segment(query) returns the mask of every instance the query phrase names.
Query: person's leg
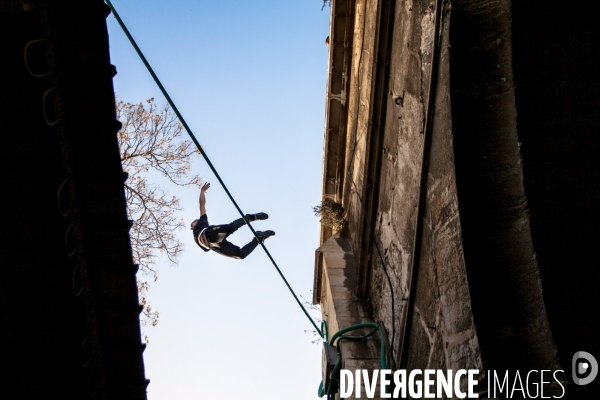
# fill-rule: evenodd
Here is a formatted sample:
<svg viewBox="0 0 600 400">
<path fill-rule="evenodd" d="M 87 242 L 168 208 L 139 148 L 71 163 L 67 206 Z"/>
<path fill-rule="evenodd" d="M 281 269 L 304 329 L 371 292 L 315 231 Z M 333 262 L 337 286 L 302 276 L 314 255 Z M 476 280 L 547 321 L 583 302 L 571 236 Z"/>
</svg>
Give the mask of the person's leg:
<svg viewBox="0 0 600 400">
<path fill-rule="evenodd" d="M 241 218 L 236 220 L 229 224 L 209 226 L 206 230 L 205 235 L 209 242 L 214 243 L 220 243 L 226 238 L 233 233 L 238 230 L 241 226 L 245 225 L 245 220 Z"/>
<path fill-rule="evenodd" d="M 246 257 L 257 247 L 258 243 L 256 239 L 253 239 L 241 249 L 237 246 L 226 240 L 222 240 L 219 244 L 219 248 L 213 248 L 213 250 L 222 255 L 233 258 L 238 259 L 243 259 Z"/>
<path fill-rule="evenodd" d="M 236 231 L 245 224 L 245 220 L 242 218 L 240 218 L 235 220 L 229 224 L 212 226 L 206 231 L 213 231 L 215 234 L 224 233 L 228 236 Z M 257 220 L 264 220 L 268 218 L 267 214 L 262 212 L 255 214 L 246 214 L 245 216 L 250 223 Z M 212 239 L 211 242 L 215 242 Z M 209 232 L 206 233 L 209 234 Z"/>
<path fill-rule="evenodd" d="M 251 241 L 240 249 L 241 258 L 243 259 L 247 257 L 258 245 L 259 244 L 255 237 Z"/>
<path fill-rule="evenodd" d="M 259 244 L 259 243 L 256 238 L 253 238 L 250 242 L 240 249 L 240 255 L 242 259 L 249 255 Z M 274 233 L 276 232 L 268 230 L 270 231 L 257 231 L 256 234 L 260 239 L 262 241 L 263 241 L 272 236 L 276 234 Z"/>
<path fill-rule="evenodd" d="M 230 223 L 225 225 L 221 225 L 220 233 L 226 233 L 231 234 L 235 232 L 236 230 L 245 225 L 245 222 L 243 218 L 239 218 Z"/>
<path fill-rule="evenodd" d="M 244 259 L 260 244 L 255 237 L 250 242 L 240 249 L 239 247 L 231 243 L 225 239 L 221 240 L 218 244 L 219 248 L 212 248 L 212 250 L 222 255 L 238 259 Z M 275 235 L 275 231 L 257 231 L 256 233 L 259 238 L 263 241 L 270 237 Z"/>
</svg>

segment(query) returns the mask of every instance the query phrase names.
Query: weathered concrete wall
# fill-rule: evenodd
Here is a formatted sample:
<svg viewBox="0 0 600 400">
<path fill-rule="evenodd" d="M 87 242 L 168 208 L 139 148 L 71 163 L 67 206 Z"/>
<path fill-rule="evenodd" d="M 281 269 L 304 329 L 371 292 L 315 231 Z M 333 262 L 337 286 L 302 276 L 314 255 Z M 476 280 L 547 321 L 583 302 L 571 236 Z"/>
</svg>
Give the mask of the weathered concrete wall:
<svg viewBox="0 0 600 400">
<path fill-rule="evenodd" d="M 368 269 L 368 274 L 358 275 L 355 290 L 361 293 L 360 285 L 366 285 L 370 298 L 371 318 L 384 323 L 392 346 L 395 362 L 400 350 L 405 300 L 408 295 L 410 276 L 409 267 L 415 230 L 415 209 L 419 187 L 424 122 L 434 34 L 433 3 L 420 1 L 395 2 L 392 34 L 386 43 L 381 11 L 390 6 L 383 1 L 360 1 L 356 3 L 352 49 L 352 64 L 347 102 L 348 117 L 343 200 L 348 213 L 349 240 L 357 263 Z M 425 234 L 413 327 L 409 333 L 411 348 L 409 359 L 411 368 L 481 368 L 478 343 L 471 314 L 469 293 L 464 265 L 455 181 L 449 91 L 448 41 L 449 7 L 444 12 L 440 88 L 437 95 L 432 161 L 429 171 L 429 187 Z M 381 70 L 377 66 L 383 62 L 389 63 L 389 84 L 381 106 L 384 119 L 376 115 L 376 86 L 381 80 Z M 379 255 L 368 238 L 373 230 L 392 284 L 390 288 Z M 321 298 L 325 316 L 330 312 L 329 300 Z M 381 56 L 387 44 L 389 54 L 385 60 Z"/>
<path fill-rule="evenodd" d="M 348 217 L 348 239 L 356 266 L 364 270 L 351 280 L 338 269 L 337 275 L 324 266 L 327 262 L 320 259 L 320 297 L 324 316 L 330 320 L 342 321 L 344 317 L 335 313 L 336 284 L 331 277 L 344 278 L 346 289 L 362 295 L 365 287 L 369 297 L 369 315 L 373 320 L 384 322 L 392 348 L 393 367 L 397 368 L 404 314 L 410 279 L 409 267 L 415 231 L 415 209 L 419 188 L 425 112 L 431 63 L 434 29 L 433 2 L 421 1 L 394 2 L 357 0 L 355 9 L 349 89 L 347 93 L 347 132 L 344 176 L 338 178 L 343 184 L 343 201 Z M 448 32 L 450 11 L 448 2 L 442 25 L 442 57 L 436 106 L 427 202 L 426 223 L 412 329 L 407 336 L 410 340 L 409 368 L 429 368 L 452 369 L 481 367 L 478 342 L 471 313 L 469 292 L 464 264 L 454 169 L 449 83 Z M 372 231 L 382 252 L 383 263 L 369 238 Z M 345 326 L 331 322 L 332 332 Z M 391 287 L 384 275 L 384 265 L 390 275 Z M 319 250 L 325 257 L 328 245 Z M 391 9 L 394 15 L 386 17 L 385 12 Z M 389 34 L 381 16 L 388 22 Z M 361 357 L 355 357 L 353 363 L 360 363 Z M 389 65 L 387 70 L 380 68 L 381 64 Z"/>
<path fill-rule="evenodd" d="M 449 53 L 448 33 L 451 10 L 447 6 L 443 11 L 441 51 L 438 86 L 435 105 L 431 154 L 429 168 L 423 243 L 416 292 L 415 308 L 409 342 L 408 368 L 481 368 L 478 343 L 470 307 L 470 299 L 462 248 L 462 238 L 459 218 L 452 143 L 451 108 L 449 92 Z M 404 312 L 410 284 L 410 263 L 416 224 L 416 206 L 420 180 L 424 125 L 431 66 L 434 30 L 433 2 L 421 1 L 398 3 L 391 63 L 391 74 L 383 148 L 384 156 L 379 187 L 379 201 L 376 222 L 376 236 L 384 253 L 384 263 L 391 276 L 395 300 L 394 343 L 395 354 L 399 354 Z M 375 315 L 391 326 L 391 293 L 378 257 L 372 256 L 373 274 L 370 293 Z"/>
</svg>

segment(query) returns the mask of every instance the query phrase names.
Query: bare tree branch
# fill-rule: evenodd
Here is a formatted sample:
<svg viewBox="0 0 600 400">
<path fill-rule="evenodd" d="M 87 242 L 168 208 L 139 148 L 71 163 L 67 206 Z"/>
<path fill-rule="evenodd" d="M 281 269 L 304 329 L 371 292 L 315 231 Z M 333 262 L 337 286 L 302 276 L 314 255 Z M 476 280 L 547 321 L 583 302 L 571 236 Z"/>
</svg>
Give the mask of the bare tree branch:
<svg viewBox="0 0 600 400">
<path fill-rule="evenodd" d="M 200 154 L 192 142 L 183 138 L 183 128 L 168 105 L 158 107 L 151 98 L 144 103 L 130 104 L 117 99 L 117 118 L 122 122 L 122 128 L 118 134 L 123 169 L 130 175 L 125 185 L 125 192 L 128 210 L 128 217 L 134 222 L 130 233 L 134 262 L 139 263 L 138 290 L 141 304 L 143 308 L 142 326 L 150 325 L 155 326 L 158 322 L 159 312 L 152 309 L 146 297 L 150 287 L 148 279 L 157 280 L 156 259 L 160 253 L 164 253 L 171 264 L 176 264 L 178 257 L 183 250 L 183 244 L 177 239 L 175 232 L 183 226 L 183 220 L 177 218 L 176 213 L 181 210 L 179 199 L 173 196 L 169 197 L 164 189 L 148 181 L 147 173 L 153 170 L 158 172 L 176 186 L 202 185 L 200 175 L 192 174 L 190 162 L 192 157 Z"/>
</svg>

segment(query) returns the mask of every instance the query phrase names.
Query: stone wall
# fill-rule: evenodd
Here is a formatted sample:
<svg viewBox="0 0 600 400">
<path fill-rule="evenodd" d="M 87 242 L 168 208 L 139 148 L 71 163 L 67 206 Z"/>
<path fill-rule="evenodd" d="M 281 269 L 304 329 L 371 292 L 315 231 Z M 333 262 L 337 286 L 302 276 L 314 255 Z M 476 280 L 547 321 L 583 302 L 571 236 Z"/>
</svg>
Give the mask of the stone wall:
<svg viewBox="0 0 600 400">
<path fill-rule="evenodd" d="M 379 199 L 373 221 L 375 233 L 383 259 L 375 251 L 371 258 L 373 271 L 369 291 L 375 317 L 384 321 L 393 335 L 391 339 L 398 362 L 409 294 L 411 273 L 410 264 L 413 250 L 424 138 L 424 123 L 431 70 L 434 30 L 433 2 L 397 2 L 391 58 L 390 76 L 382 148 L 381 173 L 377 187 Z M 469 292 L 463 254 L 461 229 L 455 177 L 449 80 L 449 53 L 448 32 L 450 20 L 450 10 L 448 2 L 442 11 L 439 79 L 435 99 L 432 137 L 421 253 L 421 262 L 418 270 L 412 327 L 406 334 L 408 349 L 408 368 L 438 368 L 442 369 L 481 368 L 478 343 L 471 311 Z M 391 291 L 394 297 L 394 325 L 392 329 Z M 383 268 L 387 269 L 393 286 L 390 290 Z"/>
<path fill-rule="evenodd" d="M 434 26 L 433 3 L 416 1 L 396 2 L 357 0 L 355 8 L 349 88 L 346 95 L 347 106 L 346 149 L 344 174 L 338 177 L 344 189 L 342 198 L 349 221 L 345 235 L 351 247 L 357 267 L 357 276 L 353 280 L 346 279 L 346 286 L 366 301 L 368 317 L 385 325 L 392 348 L 392 361 L 398 366 L 406 301 L 410 285 L 410 264 L 415 228 L 415 209 L 419 188 L 425 112 L 431 64 Z M 410 341 L 409 368 L 481 368 L 478 342 L 471 313 L 469 291 L 464 263 L 454 167 L 449 83 L 448 33 L 450 9 L 446 6 L 442 26 L 442 51 L 439 88 L 436 98 L 435 115 L 424 240 L 412 329 L 406 336 Z M 330 300 L 324 295 L 321 300 L 325 318 L 332 319 Z M 330 323 L 332 331 L 345 327 L 338 316 L 337 323 Z M 327 288 L 328 282 L 322 279 L 321 285 Z M 325 245 L 319 251 L 328 252 Z M 390 279 L 385 277 L 384 267 Z"/>
</svg>

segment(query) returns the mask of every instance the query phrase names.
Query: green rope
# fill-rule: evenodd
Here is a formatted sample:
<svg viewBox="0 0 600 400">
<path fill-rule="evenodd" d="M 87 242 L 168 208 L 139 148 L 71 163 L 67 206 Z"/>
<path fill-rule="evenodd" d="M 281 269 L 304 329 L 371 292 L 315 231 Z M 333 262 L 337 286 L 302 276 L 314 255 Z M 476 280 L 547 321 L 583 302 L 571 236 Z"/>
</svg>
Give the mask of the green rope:
<svg viewBox="0 0 600 400">
<path fill-rule="evenodd" d="M 373 322 L 359 323 L 340 330 L 334 334 L 330 341 L 328 339 L 328 329 L 326 321 L 322 321 L 321 327 L 325 335 L 325 340 L 338 350 L 337 360 L 329 376 L 330 380 L 329 384 L 327 388 L 324 387 L 324 383 L 322 380 L 318 389 L 318 396 L 321 397 L 332 394 L 334 389 L 333 382 L 335 381 L 339 386 L 340 384 L 338 375 L 341 368 L 342 357 L 341 354 L 341 340 L 364 340 L 370 336 L 375 332 L 378 331 L 380 335 L 380 359 L 381 369 L 385 370 L 389 369 L 386 358 L 387 350 L 385 344 L 384 333 L 382 326 Z M 345 333 L 363 328 L 372 328 L 373 331 L 365 335 L 359 337 L 353 336 L 344 336 Z M 389 388 L 387 385 L 384 389 L 387 394 L 389 389 Z"/>
<path fill-rule="evenodd" d="M 380 334 L 380 342 L 381 340 L 380 349 L 380 361 L 382 369 L 388 369 L 386 357 L 386 350 L 384 336 L 385 333 L 380 325 L 372 322 L 366 322 L 353 325 L 349 327 L 342 329 L 335 333 L 331 339 L 330 344 L 334 346 L 337 339 L 342 339 L 344 334 L 351 331 L 363 328 L 373 328 L 378 330 Z"/>
<path fill-rule="evenodd" d="M 250 229 L 257 240 L 261 245 L 267 255 L 275 267 L 280 276 L 304 313 L 321 337 L 323 337 L 323 334 L 300 301 L 264 244 L 256 234 L 256 232 L 232 196 L 200 144 L 197 140 L 155 73 L 126 27 L 110 0 L 105 0 L 106 4 L 110 7 L 115 18 L 151 75 L 169 104 L 194 143 L 235 207 Z"/>
</svg>

